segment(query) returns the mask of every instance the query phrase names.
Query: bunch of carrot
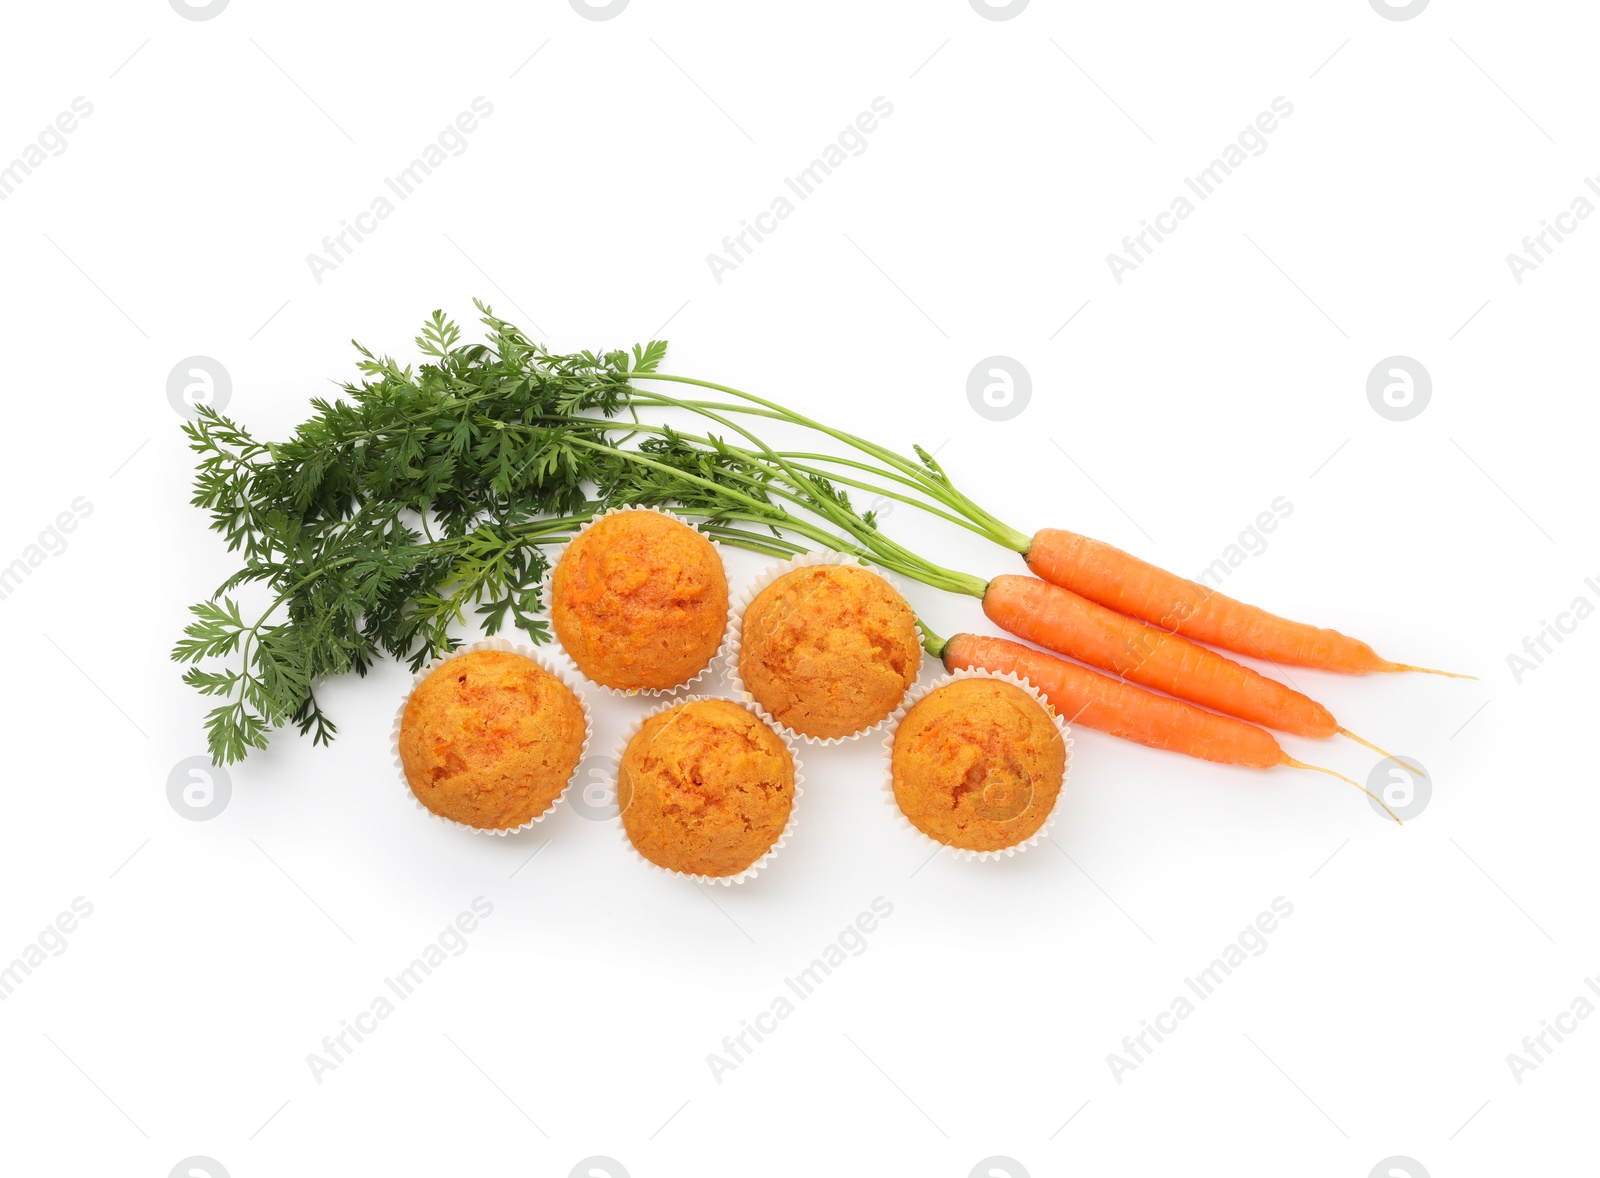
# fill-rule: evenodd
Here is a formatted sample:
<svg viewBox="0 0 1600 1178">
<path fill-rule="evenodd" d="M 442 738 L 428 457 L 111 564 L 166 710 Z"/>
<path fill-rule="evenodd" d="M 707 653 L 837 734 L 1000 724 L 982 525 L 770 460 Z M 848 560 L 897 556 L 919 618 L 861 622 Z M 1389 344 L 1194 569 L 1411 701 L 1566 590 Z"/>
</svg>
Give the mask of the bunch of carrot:
<svg viewBox="0 0 1600 1178">
<path fill-rule="evenodd" d="M 1023 555 L 1035 576 L 1004 575 L 989 581 L 982 598 L 986 616 L 1013 635 L 1079 661 L 1074 663 L 1011 640 L 965 633 L 933 642 L 947 669 L 975 667 L 1027 677 L 1066 717 L 1125 739 L 1203 759 L 1254 768 L 1289 766 L 1340 775 L 1290 758 L 1267 728 L 1315 739 L 1342 734 L 1388 757 L 1386 751 L 1348 731 L 1318 702 L 1199 643 L 1274 662 L 1353 674 L 1399 671 L 1451 674 L 1382 660 L 1368 644 L 1334 631 L 1287 620 L 1176 576 L 1105 543 L 1065 531 L 1045 529 L 1035 534 Z M 1103 675 L 1079 663 L 1114 673 Z"/>
</svg>

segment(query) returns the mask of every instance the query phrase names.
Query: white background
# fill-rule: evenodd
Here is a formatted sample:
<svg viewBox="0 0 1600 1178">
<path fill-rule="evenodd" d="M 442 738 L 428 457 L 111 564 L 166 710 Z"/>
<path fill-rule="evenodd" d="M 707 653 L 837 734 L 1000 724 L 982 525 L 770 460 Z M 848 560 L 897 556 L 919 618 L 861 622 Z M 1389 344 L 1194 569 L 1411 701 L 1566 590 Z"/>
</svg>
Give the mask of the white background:
<svg viewBox="0 0 1600 1178">
<path fill-rule="evenodd" d="M 0 89 L 0 160 L 11 159 L 81 95 L 94 111 L 0 206 L 7 415 L 0 564 L 10 563 L 80 496 L 93 511 L 1 606 L 10 769 L 0 841 L 0 959 L 11 960 L 80 895 L 94 911 L 0 1006 L 0 1168 L 9 1173 L 166 1175 L 181 1157 L 209 1156 L 233 1176 L 474 1173 L 558 1175 L 599 1154 L 633 1175 L 968 1174 L 983 1157 L 1014 1159 L 995 1172 L 1351 1176 L 1402 1154 L 1437 1176 L 1573 1171 L 1596 1097 L 1600 1020 L 1589 1020 L 1518 1084 L 1506 1061 L 1600 971 L 1593 907 L 1593 620 L 1517 684 L 1505 657 L 1591 587 L 1596 221 L 1586 222 L 1519 285 L 1505 256 L 1584 191 L 1597 156 L 1590 6 L 1437 2 L 1412 21 L 1383 20 L 1369 4 L 1031 5 L 1012 20 L 984 20 L 967 4 L 633 4 L 612 21 L 582 20 L 567 3 L 234 4 L 205 22 L 144 2 L 12 5 Z M 415 326 L 436 306 L 469 320 L 476 294 L 562 351 L 670 336 L 669 369 L 748 387 L 906 450 L 919 440 L 977 497 L 1017 527 L 1070 526 L 1193 575 L 1281 495 L 1294 511 L 1226 583 L 1227 592 L 1367 638 L 1387 656 L 1481 678 L 1293 676 L 1353 729 L 1427 766 L 1432 803 L 1402 830 L 1329 778 L 1202 765 L 1078 729 L 1063 815 L 1047 844 L 1000 864 L 933 858 L 883 807 L 878 743 L 810 752 L 799 834 L 757 882 L 715 892 L 650 873 L 626 855 L 614 828 L 566 808 L 526 835 L 479 838 L 428 819 L 401 793 L 388 753 L 389 723 L 408 676 L 393 663 L 325 691 L 341 735 L 330 750 L 288 734 L 231 771 L 231 804 L 213 821 L 189 822 L 167 803 L 168 772 L 201 749 L 202 704 L 166 657 L 186 614 L 234 565 L 187 498 L 191 466 L 165 381 L 182 357 L 213 356 L 232 374 L 231 416 L 279 438 L 353 370 L 350 338 L 410 359 Z M 468 945 L 319 1085 L 305 1061 L 478 895 L 495 905 Z M 316 282 L 305 259 L 480 94 L 494 114 L 350 259 Z M 894 104 L 866 147 L 720 284 L 705 259 L 880 95 Z M 825 986 L 718 1085 L 705 1059 L 880 895 L 894 911 Z M 1213 197 L 1119 285 L 1105 259 L 1280 95 L 1294 111 Z M 1106 1059 L 1280 895 L 1294 916 L 1140 1067 L 1115 1081 Z M 1367 372 L 1393 353 L 1416 357 L 1433 376 L 1433 400 L 1413 421 L 1386 421 L 1366 401 Z M 1014 357 L 1032 374 L 1032 402 L 1011 422 L 986 421 L 966 401 L 967 372 L 993 353 Z M 1020 560 L 900 510 L 887 527 L 944 563 L 985 575 L 1021 571 Z M 989 629 L 975 601 L 909 589 L 936 630 Z M 1291 753 L 1364 779 L 1375 760 L 1357 745 L 1284 739 Z M 597 700 L 597 748 L 608 749 L 636 709 Z"/>
</svg>

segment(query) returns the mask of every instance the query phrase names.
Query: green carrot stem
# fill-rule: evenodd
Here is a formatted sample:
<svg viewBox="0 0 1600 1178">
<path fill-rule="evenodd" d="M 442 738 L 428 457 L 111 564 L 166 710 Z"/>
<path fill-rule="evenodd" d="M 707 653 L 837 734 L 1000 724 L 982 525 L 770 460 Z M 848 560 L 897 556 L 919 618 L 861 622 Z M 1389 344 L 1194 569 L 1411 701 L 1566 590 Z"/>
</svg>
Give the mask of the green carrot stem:
<svg viewBox="0 0 1600 1178">
<path fill-rule="evenodd" d="M 842 442 L 887 464 L 915 479 L 930 494 L 988 530 L 995 541 L 1018 552 L 1026 552 L 1030 538 L 980 507 L 966 495 L 956 490 L 943 475 L 942 468 L 934 472 L 860 436 L 830 427 L 809 417 L 792 411 L 777 403 L 733 387 L 690 377 L 657 373 L 638 373 L 629 380 L 660 380 L 706 388 L 740 398 L 768 411 L 761 416 L 775 415 L 780 419 L 815 430 Z"/>
</svg>

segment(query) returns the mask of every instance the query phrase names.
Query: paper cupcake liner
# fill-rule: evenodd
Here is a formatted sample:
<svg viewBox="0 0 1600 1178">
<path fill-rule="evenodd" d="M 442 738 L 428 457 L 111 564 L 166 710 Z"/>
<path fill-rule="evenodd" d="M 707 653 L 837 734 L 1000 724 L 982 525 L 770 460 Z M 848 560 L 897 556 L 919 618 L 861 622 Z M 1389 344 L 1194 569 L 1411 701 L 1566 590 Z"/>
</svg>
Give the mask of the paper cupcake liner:
<svg viewBox="0 0 1600 1178">
<path fill-rule="evenodd" d="M 885 753 L 883 786 L 887 805 L 904 828 L 927 842 L 952 852 L 954 857 L 966 861 L 985 861 L 1011 857 L 1037 845 L 1055 823 L 1065 796 L 1073 746 L 1070 727 L 1029 681 L 1012 672 L 1000 673 L 973 668 L 946 673 L 927 685 L 913 688 L 890 719 L 890 728 L 882 745 Z M 1041 826 L 1028 838 L 1010 846 L 996 850 L 976 851 L 945 844 L 914 825 L 901 809 L 894 793 L 892 762 L 894 739 L 902 720 L 916 704 L 934 691 L 956 681 L 973 678 L 992 679 L 1008 683 L 1025 691 L 1047 711 L 1064 742 L 1064 759 L 1061 782 L 1055 801 Z"/>
<path fill-rule="evenodd" d="M 629 853 L 642 864 L 659 873 L 700 883 L 731 885 L 744 883 L 764 869 L 794 834 L 803 787 L 803 767 L 796 741 L 769 723 L 783 742 L 793 762 L 794 787 L 789 816 L 783 831 L 763 855 L 741 872 L 727 876 L 715 876 L 682 872 L 661 866 L 643 856 L 630 838 L 623 822 L 620 806 L 620 782 L 614 782 L 619 810 L 616 819 L 617 830 Z M 695 695 L 665 701 L 642 716 L 627 730 L 619 741 L 612 762 L 618 775 L 623 757 L 632 740 L 653 717 L 679 706 L 704 700 L 737 704 L 761 718 L 754 708 L 723 697 L 703 695 Z"/>
<path fill-rule="evenodd" d="M 642 696 L 669 696 L 699 683 L 717 667 L 722 658 L 731 632 L 733 615 L 730 592 L 729 618 L 717 649 L 698 673 L 671 687 L 622 689 L 598 683 L 585 674 L 555 636 L 552 593 L 555 570 L 571 545 L 589 529 L 612 515 L 636 511 L 653 511 L 691 528 L 711 543 L 716 552 L 731 590 L 732 579 L 728 576 L 727 558 L 720 543 L 696 529 L 690 521 L 662 508 L 648 505 L 609 508 L 586 523 L 574 533 L 565 544 L 549 553 L 547 569 L 541 579 L 540 590 L 541 608 L 533 615 L 534 619 L 545 622 L 564 660 L 587 683 L 619 699 L 630 699 Z"/>
<path fill-rule="evenodd" d="M 517 644 L 503 638 L 492 638 L 471 643 L 434 660 L 415 674 L 398 707 L 392 727 L 391 742 L 392 754 L 402 788 L 419 810 L 446 824 L 486 835 L 505 836 L 527 830 L 551 815 L 564 800 L 587 757 L 593 732 L 593 722 L 587 700 L 574 674 L 551 664 L 553 660 L 546 658 L 527 645 Z M 584 719 L 584 738 L 577 763 L 562 790 L 543 812 L 519 826 L 511 828 L 488 828 L 473 826 L 434 812 L 422 803 L 413 790 L 406 776 L 400 752 L 400 739 L 405 710 L 416 688 L 437 668 L 467 654 L 487 650 L 507 652 L 527 658 L 562 682 L 577 697 Z"/>
<path fill-rule="evenodd" d="M 866 568 L 889 584 L 892 589 L 903 598 L 903 590 L 899 583 L 878 568 L 863 563 L 851 555 L 832 551 L 801 554 L 768 568 L 750 584 L 731 607 L 729 632 L 725 641 L 724 665 L 729 687 L 738 701 L 748 706 L 786 737 L 821 747 L 836 745 L 868 735 L 881 729 L 894 718 L 894 711 L 875 723 L 845 736 L 824 738 L 802 733 L 778 720 L 746 688 L 740 670 L 743 616 L 756 597 L 779 578 L 799 568 L 823 565 L 853 565 Z M 913 691 L 922 667 L 922 647 L 917 647 L 918 663 L 909 692 Z"/>
</svg>

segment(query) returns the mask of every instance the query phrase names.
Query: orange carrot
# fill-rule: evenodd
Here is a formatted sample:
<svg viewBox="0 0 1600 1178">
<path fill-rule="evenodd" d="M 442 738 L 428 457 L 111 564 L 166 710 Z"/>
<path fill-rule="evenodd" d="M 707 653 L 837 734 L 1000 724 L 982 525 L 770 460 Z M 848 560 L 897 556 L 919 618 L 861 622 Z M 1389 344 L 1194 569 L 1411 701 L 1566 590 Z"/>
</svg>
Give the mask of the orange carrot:
<svg viewBox="0 0 1600 1178">
<path fill-rule="evenodd" d="M 1066 719 L 1142 744 L 1216 762 L 1268 769 L 1282 763 L 1286 754 L 1267 731 L 1237 719 L 1208 712 L 1180 700 L 1164 697 L 1054 656 L 1005 639 L 964 633 L 952 636 L 945 645 L 942 657 L 947 670 L 974 667 L 1026 677 Z"/>
<path fill-rule="evenodd" d="M 1159 695 L 1007 639 L 959 633 L 943 643 L 940 655 L 947 669 L 977 668 L 1024 677 L 1065 719 L 1138 743 L 1210 761 L 1262 769 L 1285 766 L 1327 773 L 1362 789 L 1358 783 L 1332 771 L 1291 759 L 1268 731 L 1238 719 L 1209 712 L 1183 701 Z"/>
<path fill-rule="evenodd" d="M 1383 660 L 1369 645 L 1336 631 L 1287 620 L 1170 573 L 1103 542 L 1063 530 L 1042 529 L 1035 534 L 1024 556 L 1031 570 L 1040 577 L 1109 608 L 1195 640 L 1268 661 L 1354 674 L 1374 672 L 1412 671 L 1471 678 Z"/>
<path fill-rule="evenodd" d="M 1305 695 L 1209 649 L 1106 608 L 1071 591 L 1035 577 L 1008 575 L 993 578 L 983 599 L 984 612 L 992 621 L 1016 636 L 1155 689 L 1253 723 L 1306 737 L 1325 738 L 1341 732 L 1341 726 L 1328 710 Z"/>
</svg>

